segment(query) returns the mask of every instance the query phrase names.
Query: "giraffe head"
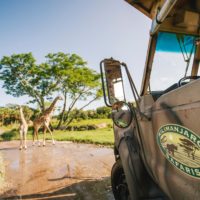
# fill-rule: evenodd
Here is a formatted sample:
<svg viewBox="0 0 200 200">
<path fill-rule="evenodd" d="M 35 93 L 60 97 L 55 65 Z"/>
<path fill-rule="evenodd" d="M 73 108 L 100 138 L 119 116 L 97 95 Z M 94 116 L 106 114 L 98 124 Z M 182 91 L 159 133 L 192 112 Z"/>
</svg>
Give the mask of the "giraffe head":
<svg viewBox="0 0 200 200">
<path fill-rule="evenodd" d="M 56 97 L 58 100 L 63 100 L 62 95 L 61 97 L 60 95 Z"/>
<path fill-rule="evenodd" d="M 22 107 L 21 105 L 16 105 L 16 107 L 15 108 L 19 110 L 23 108 Z"/>
</svg>

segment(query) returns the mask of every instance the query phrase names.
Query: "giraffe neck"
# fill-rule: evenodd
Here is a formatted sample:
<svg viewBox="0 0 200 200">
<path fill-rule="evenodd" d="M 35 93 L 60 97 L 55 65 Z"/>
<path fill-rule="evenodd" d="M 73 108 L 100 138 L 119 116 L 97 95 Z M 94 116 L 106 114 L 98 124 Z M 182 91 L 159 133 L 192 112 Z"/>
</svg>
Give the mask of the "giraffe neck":
<svg viewBox="0 0 200 200">
<path fill-rule="evenodd" d="M 22 107 L 20 107 L 20 120 L 22 124 L 27 124 L 24 116 Z"/>
<path fill-rule="evenodd" d="M 49 108 L 48 108 L 44 111 L 44 115 L 50 115 L 54 109 L 57 101 L 58 101 L 58 97 L 57 99 L 56 97 L 52 103 Z"/>
</svg>

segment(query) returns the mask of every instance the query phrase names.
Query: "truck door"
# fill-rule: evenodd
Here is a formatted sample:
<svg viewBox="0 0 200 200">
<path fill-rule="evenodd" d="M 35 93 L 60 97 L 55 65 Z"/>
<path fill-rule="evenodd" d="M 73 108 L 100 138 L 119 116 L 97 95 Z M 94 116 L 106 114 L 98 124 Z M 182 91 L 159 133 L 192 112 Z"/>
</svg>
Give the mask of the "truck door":
<svg viewBox="0 0 200 200">
<path fill-rule="evenodd" d="M 200 80 L 198 76 L 187 76 L 191 71 L 192 65 L 196 50 L 195 42 L 196 40 L 194 36 L 190 36 L 167 33 L 161 33 L 160 37 L 158 36 L 155 58 L 154 59 L 153 70 L 155 70 L 162 66 L 160 71 L 152 72 L 150 83 L 152 96 L 155 102 L 152 107 L 152 125 L 154 138 L 157 142 L 155 149 L 156 154 L 151 156 L 157 157 L 157 164 L 153 168 L 153 172 L 161 184 L 164 191 L 173 199 L 198 199 L 200 194 L 200 120 L 199 116 L 200 110 Z M 156 92 L 152 90 L 155 88 Z"/>
</svg>

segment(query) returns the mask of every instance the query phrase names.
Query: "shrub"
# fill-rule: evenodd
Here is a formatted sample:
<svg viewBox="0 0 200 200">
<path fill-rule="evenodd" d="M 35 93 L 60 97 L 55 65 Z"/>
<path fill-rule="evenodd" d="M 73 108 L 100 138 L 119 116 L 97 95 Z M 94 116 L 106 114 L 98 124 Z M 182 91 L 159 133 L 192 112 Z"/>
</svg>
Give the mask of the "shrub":
<svg viewBox="0 0 200 200">
<path fill-rule="evenodd" d="M 90 124 L 92 125 L 87 125 L 75 126 L 77 125 L 73 126 L 62 126 L 61 125 L 60 130 L 75 131 L 79 131 L 92 130 L 96 130 L 98 127 L 96 125 Z"/>
<path fill-rule="evenodd" d="M 5 133 L 1 134 L 1 138 L 5 141 L 10 141 L 17 136 L 17 134 L 16 129 L 12 129 L 11 131 L 3 132 Z"/>
</svg>

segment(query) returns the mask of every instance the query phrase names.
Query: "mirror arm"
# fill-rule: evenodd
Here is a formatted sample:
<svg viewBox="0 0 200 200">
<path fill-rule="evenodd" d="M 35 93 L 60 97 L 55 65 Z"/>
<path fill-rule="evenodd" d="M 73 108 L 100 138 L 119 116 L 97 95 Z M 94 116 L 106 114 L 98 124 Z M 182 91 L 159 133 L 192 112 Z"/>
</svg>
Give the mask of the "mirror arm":
<svg viewBox="0 0 200 200">
<path fill-rule="evenodd" d="M 125 67 L 126 72 L 128 76 L 129 82 L 130 80 L 131 89 L 133 93 L 134 98 L 137 105 L 138 110 L 140 111 L 140 109 L 138 101 L 140 98 L 139 94 L 138 93 L 135 85 L 131 77 L 130 73 L 126 64 L 125 63 L 121 63 L 121 65 Z"/>
<path fill-rule="evenodd" d="M 137 106 L 138 112 L 141 118 L 143 118 L 143 117 L 149 121 L 151 119 L 143 113 L 141 112 L 139 104 L 140 97 L 138 93 L 135 85 L 133 81 L 127 66 L 125 63 L 121 63 L 121 65 L 125 67 L 126 72 L 128 76 L 129 82 L 130 80 L 131 89 L 133 93 L 134 98 Z"/>
<path fill-rule="evenodd" d="M 130 73 L 126 64 L 125 63 L 121 63 L 121 65 L 125 67 L 128 77 L 132 87 L 132 90 L 135 91 L 137 98 L 140 99 L 140 97 L 138 93 L 135 85 L 131 77 Z"/>
</svg>

